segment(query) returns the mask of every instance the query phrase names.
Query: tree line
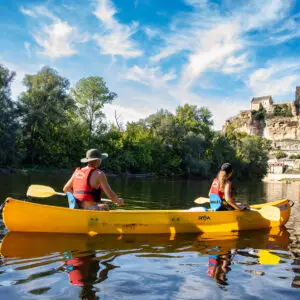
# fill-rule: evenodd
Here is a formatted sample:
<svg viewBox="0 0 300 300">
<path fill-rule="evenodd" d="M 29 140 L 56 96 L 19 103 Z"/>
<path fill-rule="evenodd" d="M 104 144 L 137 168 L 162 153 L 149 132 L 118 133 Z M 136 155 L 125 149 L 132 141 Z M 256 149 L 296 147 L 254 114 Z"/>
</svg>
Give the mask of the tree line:
<svg viewBox="0 0 300 300">
<path fill-rule="evenodd" d="M 109 153 L 109 159 L 104 162 L 103 166 L 107 172 L 118 173 L 152 173 L 164 176 L 198 176 L 205 179 L 214 176 L 222 163 L 228 161 L 233 164 L 237 177 L 248 179 L 261 179 L 267 171 L 267 156 L 270 149 L 270 143 L 264 139 L 244 133 L 238 133 L 232 128 L 228 127 L 225 134 L 213 129 L 212 113 L 206 108 L 187 104 L 177 107 L 175 114 L 162 109 L 136 122 L 128 122 L 125 126 L 120 123 L 116 112 L 115 124 L 107 122 L 103 110 L 104 105 L 111 102 L 117 97 L 116 93 L 110 91 L 102 77 L 90 77 L 81 79 L 72 88 L 68 79 L 61 76 L 53 68 L 43 67 L 36 75 L 25 75 L 23 82 L 26 89 L 16 100 L 11 98 L 11 85 L 16 73 L 0 65 L 0 166 L 29 168 L 35 166 L 61 168 L 75 168 L 88 148 L 97 148 L 101 151 Z"/>
</svg>

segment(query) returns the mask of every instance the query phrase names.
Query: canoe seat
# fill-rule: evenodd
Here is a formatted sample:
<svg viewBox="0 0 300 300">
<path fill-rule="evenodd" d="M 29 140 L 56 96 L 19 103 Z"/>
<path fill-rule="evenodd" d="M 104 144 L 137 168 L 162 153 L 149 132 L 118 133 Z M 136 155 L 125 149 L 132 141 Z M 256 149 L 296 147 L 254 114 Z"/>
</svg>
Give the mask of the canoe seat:
<svg viewBox="0 0 300 300">
<path fill-rule="evenodd" d="M 214 194 L 210 194 L 209 199 L 210 197 L 210 206 L 212 211 L 217 211 L 222 205 L 222 200 L 218 195 Z"/>
</svg>

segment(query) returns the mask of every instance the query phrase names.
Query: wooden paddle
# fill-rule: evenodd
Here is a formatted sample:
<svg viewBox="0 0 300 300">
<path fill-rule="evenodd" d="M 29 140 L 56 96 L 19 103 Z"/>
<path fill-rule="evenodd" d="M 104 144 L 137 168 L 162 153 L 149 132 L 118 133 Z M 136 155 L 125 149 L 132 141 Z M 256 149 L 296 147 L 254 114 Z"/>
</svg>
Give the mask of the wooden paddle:
<svg viewBox="0 0 300 300">
<path fill-rule="evenodd" d="M 26 195 L 28 196 L 40 198 L 45 198 L 50 197 L 56 195 L 62 196 L 66 196 L 66 194 L 64 193 L 57 192 L 52 188 L 50 186 L 40 185 L 30 185 L 27 191 Z M 107 199 L 103 198 L 105 199 L 101 199 L 101 201 L 108 202 L 112 202 L 111 200 Z"/>
<path fill-rule="evenodd" d="M 274 206 L 265 206 L 267 207 L 263 207 L 260 209 L 255 209 L 250 207 L 250 210 L 259 212 L 264 218 L 274 221 L 279 221 L 280 219 L 280 209 Z M 205 197 L 198 197 L 198 198 L 194 200 L 194 203 L 201 205 L 205 204 L 210 202 L 210 199 Z"/>
</svg>

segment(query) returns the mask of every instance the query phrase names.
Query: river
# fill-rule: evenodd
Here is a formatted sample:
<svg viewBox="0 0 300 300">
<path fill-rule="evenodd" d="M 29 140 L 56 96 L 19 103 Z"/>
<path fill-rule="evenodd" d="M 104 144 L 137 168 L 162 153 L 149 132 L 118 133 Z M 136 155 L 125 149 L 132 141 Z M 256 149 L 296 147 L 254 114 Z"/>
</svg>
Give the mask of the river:
<svg viewBox="0 0 300 300">
<path fill-rule="evenodd" d="M 274 298 L 289 299 L 300 299 L 300 183 L 235 183 L 237 201 L 250 204 L 267 202 L 287 197 L 295 202 L 290 220 L 285 228 L 209 236 L 201 235 L 178 235 L 173 239 L 166 235 L 132 236 L 100 236 L 90 237 L 86 235 L 8 233 L 0 219 L 0 241 L 2 238 L 0 268 L 0 299 L 7 299 L 179 299 L 270 299 Z M 206 196 L 209 186 L 209 181 L 108 177 L 111 187 L 126 201 L 126 209 L 157 209 L 188 208 L 194 206 L 193 200 L 199 196 Z M 8 196 L 24 200 L 29 184 L 40 184 L 49 185 L 60 192 L 69 175 L 61 174 L 34 174 L 28 175 L 16 174 L 0 175 L 2 186 L 0 193 L 0 203 Z M 55 196 L 50 198 L 30 200 L 39 203 L 68 206 L 64 197 Z"/>
</svg>

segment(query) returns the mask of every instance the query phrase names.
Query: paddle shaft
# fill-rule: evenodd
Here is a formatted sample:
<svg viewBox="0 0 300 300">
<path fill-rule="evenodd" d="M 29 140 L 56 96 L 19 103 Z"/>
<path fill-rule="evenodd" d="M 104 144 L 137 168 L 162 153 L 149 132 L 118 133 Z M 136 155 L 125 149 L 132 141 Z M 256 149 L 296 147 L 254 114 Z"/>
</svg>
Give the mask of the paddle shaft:
<svg viewBox="0 0 300 300">
<path fill-rule="evenodd" d="M 210 202 L 210 199 L 205 197 L 200 197 L 196 199 L 193 201 L 197 204 L 205 204 Z M 249 210 L 253 211 L 257 211 L 259 212 L 263 209 L 265 208 L 257 209 L 255 209 L 250 207 Z"/>
<path fill-rule="evenodd" d="M 108 203 L 114 202 L 112 200 L 104 198 L 102 198 L 101 201 L 106 202 L 110 202 Z M 66 193 L 55 192 L 56 195 L 61 196 L 66 196 Z"/>
</svg>

